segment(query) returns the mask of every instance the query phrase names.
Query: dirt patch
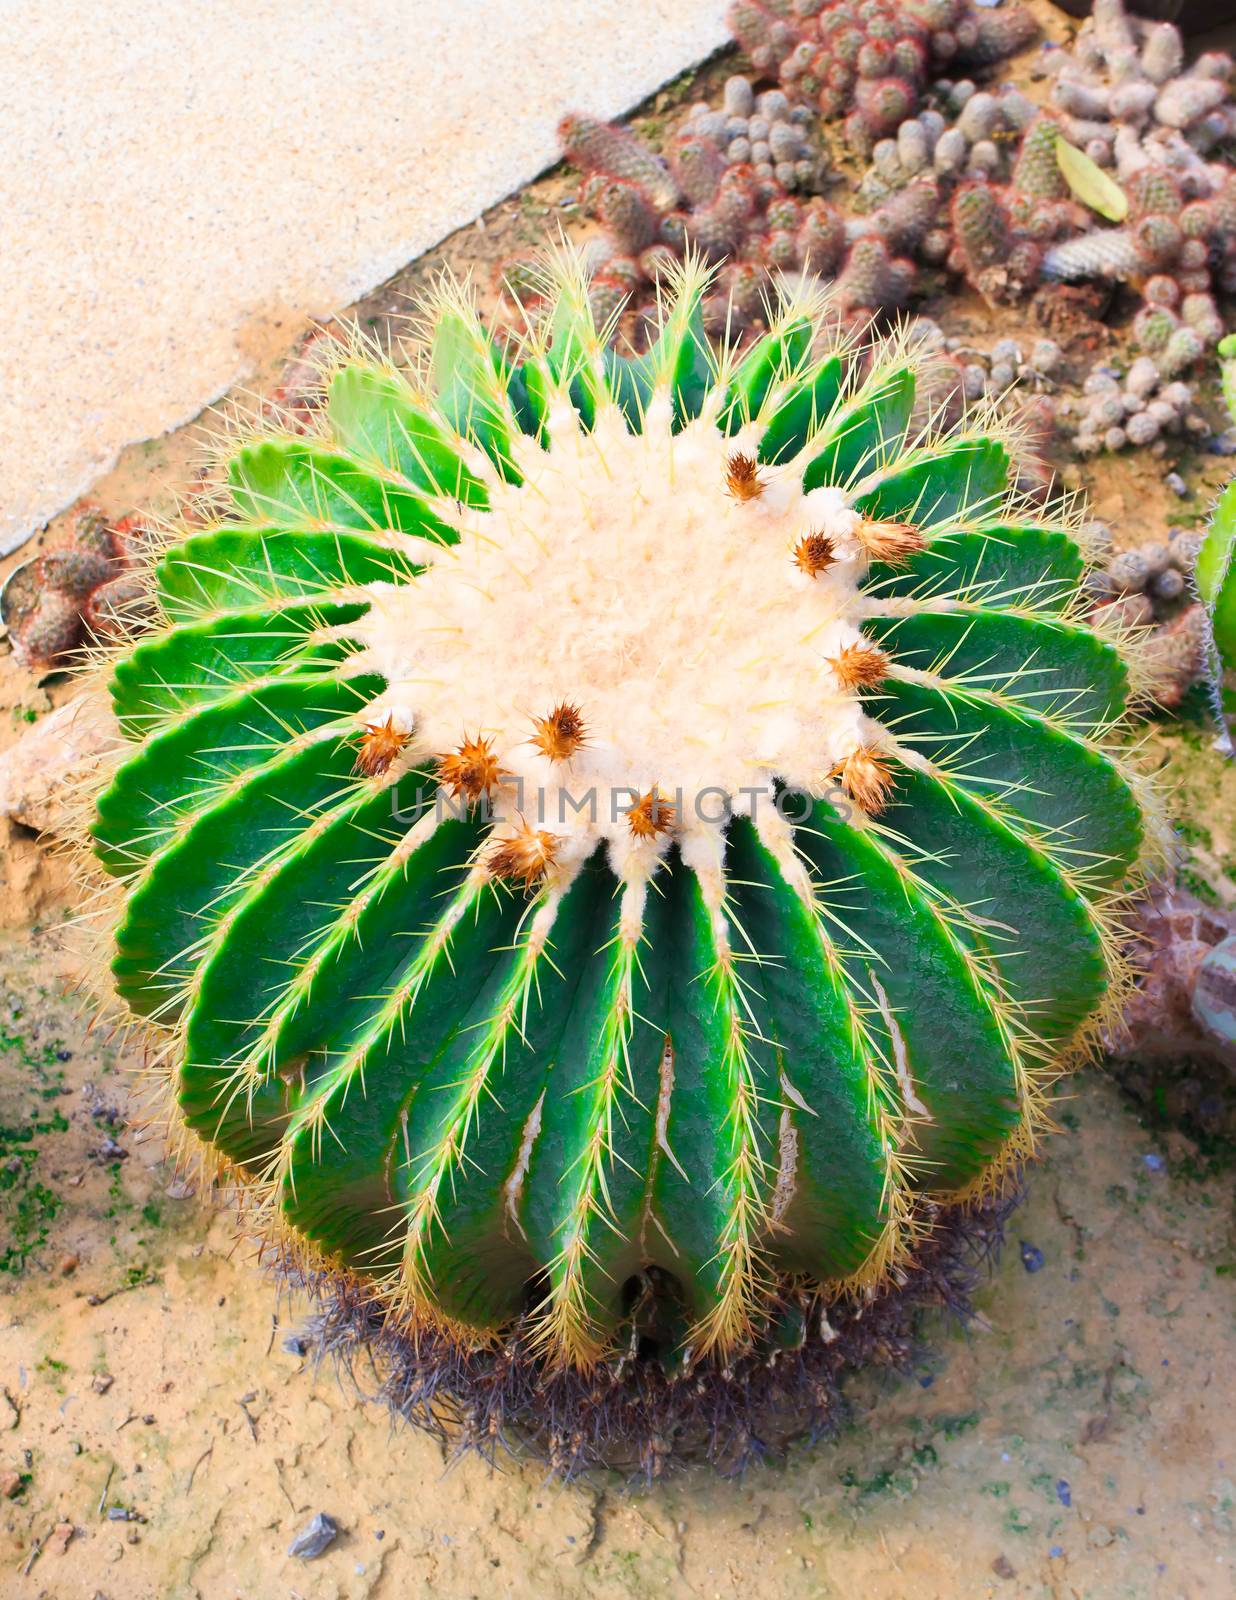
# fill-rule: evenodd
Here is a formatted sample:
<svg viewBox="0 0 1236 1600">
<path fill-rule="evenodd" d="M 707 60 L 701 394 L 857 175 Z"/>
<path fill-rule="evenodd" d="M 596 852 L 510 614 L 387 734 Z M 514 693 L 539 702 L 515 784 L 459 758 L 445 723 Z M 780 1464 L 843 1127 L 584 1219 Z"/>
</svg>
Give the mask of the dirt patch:
<svg viewBox="0 0 1236 1600">
<path fill-rule="evenodd" d="M 12 1499 L 0 1502 L 0 1560 L 6 1593 L 115 1600 L 222 1600 L 262 1593 L 311 1600 L 411 1594 L 616 1597 L 628 1595 L 813 1596 L 1107 1595 L 1216 1597 L 1231 1592 L 1236 1470 L 1225 1436 L 1236 1394 L 1235 1243 L 1231 1172 L 1181 1134 L 1149 1135 L 1116 1085 L 1087 1073 L 1061 1111 L 1067 1130 L 1035 1177 L 993 1284 L 979 1296 L 983 1319 L 966 1337 L 941 1322 L 929 1328 L 931 1353 L 907 1376 L 866 1376 L 848 1388 L 852 1418 L 842 1435 L 729 1483 L 697 1470 L 647 1492 L 607 1478 L 552 1488 L 538 1464 L 449 1462 L 434 1439 L 402 1429 L 297 1356 L 294 1335 L 304 1308 L 284 1303 L 236 1243 L 227 1215 L 208 1211 L 163 1160 L 160 1139 L 129 1124 L 132 1058 L 93 1035 L 59 986 L 66 969 L 50 933 L 0 951 L 0 1235 L 6 1240 L 0 1289 L 0 1471 L 19 1480 Z M 343 1530 L 319 1561 L 289 1559 L 286 1546 L 319 1510 Z"/>
</svg>

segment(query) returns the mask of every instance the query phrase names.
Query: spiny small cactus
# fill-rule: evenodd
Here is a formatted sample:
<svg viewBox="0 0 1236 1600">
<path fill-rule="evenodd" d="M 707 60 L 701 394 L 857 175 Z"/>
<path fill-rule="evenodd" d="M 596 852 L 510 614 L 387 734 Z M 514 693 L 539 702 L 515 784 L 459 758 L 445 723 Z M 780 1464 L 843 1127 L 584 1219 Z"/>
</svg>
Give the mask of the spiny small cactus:
<svg viewBox="0 0 1236 1600">
<path fill-rule="evenodd" d="M 229 441 L 214 481 L 215 519 L 170 542 L 150 574 L 160 625 L 112 662 L 109 691 L 128 745 L 92 810 L 91 849 L 112 883 L 111 981 L 157 1042 L 177 1123 L 237 1177 L 251 1224 L 317 1270 L 344 1274 L 399 1320 L 469 1349 L 518 1336 L 525 1359 L 587 1372 L 634 1342 L 671 1372 L 822 1336 L 816 1312 L 832 1297 L 870 1294 L 911 1268 L 941 1207 L 997 1193 L 1047 1127 L 1046 1090 L 1121 997 L 1120 907 L 1148 846 L 1146 798 L 1117 743 L 1132 680 L 1128 645 L 1085 624 L 1077 517 L 1032 511 L 1006 487 L 1015 437 L 991 416 L 910 432 L 924 358 L 905 334 L 847 344 L 814 287 L 787 296 L 747 353 L 709 348 L 701 332 L 707 273 L 690 260 L 671 287 L 649 352 L 617 357 L 592 319 L 583 269 L 563 251 L 543 285 L 546 311 L 516 350 L 499 353 L 461 290 L 444 283 L 428 311 L 428 355 L 409 372 L 356 341 L 336 347 L 305 431 Z"/>
<path fill-rule="evenodd" d="M 111 522 L 97 506 L 86 505 L 78 513 L 70 541 L 16 567 L 0 592 L 0 616 L 20 663 L 39 677 L 70 667 L 88 642 L 128 633 L 145 615 L 147 598 L 141 572 L 151 534 L 135 516 Z"/>
<path fill-rule="evenodd" d="M 771 0 L 736 0 L 727 14 L 728 25 L 758 72 L 777 77 L 788 95 L 815 107 L 828 119 L 843 119 L 847 141 L 861 154 L 868 155 L 876 141 L 891 134 L 918 110 L 922 92 L 932 72 L 947 63 L 988 65 L 1016 52 L 1034 37 L 1038 26 L 1025 8 L 1011 3 L 998 12 L 976 10 L 962 0 L 837 0 L 822 6 L 808 2 L 790 7 Z"/>
</svg>

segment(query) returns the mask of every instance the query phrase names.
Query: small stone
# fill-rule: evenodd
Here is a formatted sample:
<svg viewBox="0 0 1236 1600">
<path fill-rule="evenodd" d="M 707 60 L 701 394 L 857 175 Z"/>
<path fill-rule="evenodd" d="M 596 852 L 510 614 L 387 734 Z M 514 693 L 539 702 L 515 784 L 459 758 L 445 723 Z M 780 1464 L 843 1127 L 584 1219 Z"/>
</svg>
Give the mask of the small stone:
<svg viewBox="0 0 1236 1600">
<path fill-rule="evenodd" d="M 0 1470 L 0 1498 L 13 1499 L 21 1492 L 23 1485 L 23 1480 L 20 1474 L 10 1469 Z"/>
<path fill-rule="evenodd" d="M 1020 1244 L 1020 1256 L 1025 1271 L 1031 1275 L 1041 1270 L 1045 1263 L 1042 1250 L 1022 1240 Z"/>
<path fill-rule="evenodd" d="M 45 1552 L 63 1555 L 76 1532 L 75 1524 L 63 1522 L 56 1525 L 47 1537 L 44 1546 Z"/>
<path fill-rule="evenodd" d="M 1104 1548 L 1112 1544 L 1114 1536 L 1110 1528 L 1100 1523 L 1092 1526 L 1087 1534 L 1088 1543 L 1094 1548 Z"/>
<path fill-rule="evenodd" d="M 75 1254 L 66 1254 L 60 1258 L 57 1268 L 58 1273 L 62 1276 L 72 1275 L 76 1270 L 79 1264 L 79 1257 Z"/>
<path fill-rule="evenodd" d="M 95 1374 L 91 1381 L 91 1389 L 95 1394 L 106 1395 L 115 1382 L 114 1378 L 110 1373 L 103 1372 Z"/>
<path fill-rule="evenodd" d="M 327 1513 L 318 1512 L 296 1536 L 288 1547 L 287 1556 L 308 1561 L 320 1558 L 336 1539 L 340 1531 L 337 1523 Z"/>
<path fill-rule="evenodd" d="M 996 1576 L 1007 1581 L 1015 1579 L 1017 1575 L 1016 1570 L 1006 1556 L 1002 1553 L 991 1563 L 991 1569 Z"/>
<path fill-rule="evenodd" d="M 1061 1478 L 1056 1481 L 1055 1488 L 1057 1497 L 1061 1505 L 1067 1508 L 1072 1506 L 1071 1487 L 1067 1480 Z"/>
<path fill-rule="evenodd" d="M 1173 493 L 1181 498 L 1188 497 L 1190 491 L 1183 478 L 1178 473 L 1173 471 L 1167 474 L 1164 479 L 1165 486 Z"/>
</svg>

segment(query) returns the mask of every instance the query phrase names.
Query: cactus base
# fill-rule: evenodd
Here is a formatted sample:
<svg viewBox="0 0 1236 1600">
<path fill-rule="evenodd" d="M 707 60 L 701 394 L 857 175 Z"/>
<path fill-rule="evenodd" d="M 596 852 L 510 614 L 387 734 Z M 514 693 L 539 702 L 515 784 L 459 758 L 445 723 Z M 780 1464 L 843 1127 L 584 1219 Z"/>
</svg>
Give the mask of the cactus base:
<svg viewBox="0 0 1236 1600">
<path fill-rule="evenodd" d="M 966 1326 L 974 1314 L 973 1300 L 995 1266 L 1009 1218 L 1025 1193 L 1018 1185 L 987 1204 L 941 1211 L 929 1240 L 899 1284 L 889 1284 L 863 1302 L 807 1303 L 801 1341 L 777 1343 L 772 1337 L 723 1365 L 706 1360 L 690 1371 L 667 1371 L 654 1341 L 634 1338 L 630 1354 L 589 1374 L 559 1364 L 550 1369 L 533 1348 L 534 1319 L 525 1316 L 501 1347 L 467 1350 L 438 1330 L 403 1325 L 358 1280 L 331 1272 L 309 1273 L 289 1255 L 273 1269 L 280 1286 L 310 1299 L 311 1311 L 298 1331 L 310 1362 L 332 1364 L 363 1400 L 387 1407 L 392 1417 L 438 1437 L 453 1458 L 474 1452 L 494 1462 L 502 1455 L 545 1461 L 554 1476 L 565 1481 L 599 1469 L 650 1481 L 687 1466 L 706 1465 L 735 1476 L 757 1461 L 778 1459 L 792 1444 L 831 1436 L 845 1418 L 844 1382 L 863 1368 L 907 1370 L 928 1354 L 932 1337 L 924 1314 L 938 1311 Z"/>
</svg>

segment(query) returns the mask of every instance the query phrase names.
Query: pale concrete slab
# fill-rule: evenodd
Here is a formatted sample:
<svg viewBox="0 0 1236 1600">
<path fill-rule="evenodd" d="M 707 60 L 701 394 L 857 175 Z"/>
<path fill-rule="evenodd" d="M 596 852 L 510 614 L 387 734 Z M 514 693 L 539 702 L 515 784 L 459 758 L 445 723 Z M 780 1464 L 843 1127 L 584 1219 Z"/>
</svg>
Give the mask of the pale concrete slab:
<svg viewBox="0 0 1236 1600">
<path fill-rule="evenodd" d="M 338 310 L 554 161 L 556 120 L 569 108 L 616 116 L 725 41 L 724 0 L 272 0 L 0 0 L 0 310 L 0 555 L 87 488 L 126 444 L 177 427 L 247 374 L 262 326 L 276 316 L 297 323 Z"/>
</svg>

